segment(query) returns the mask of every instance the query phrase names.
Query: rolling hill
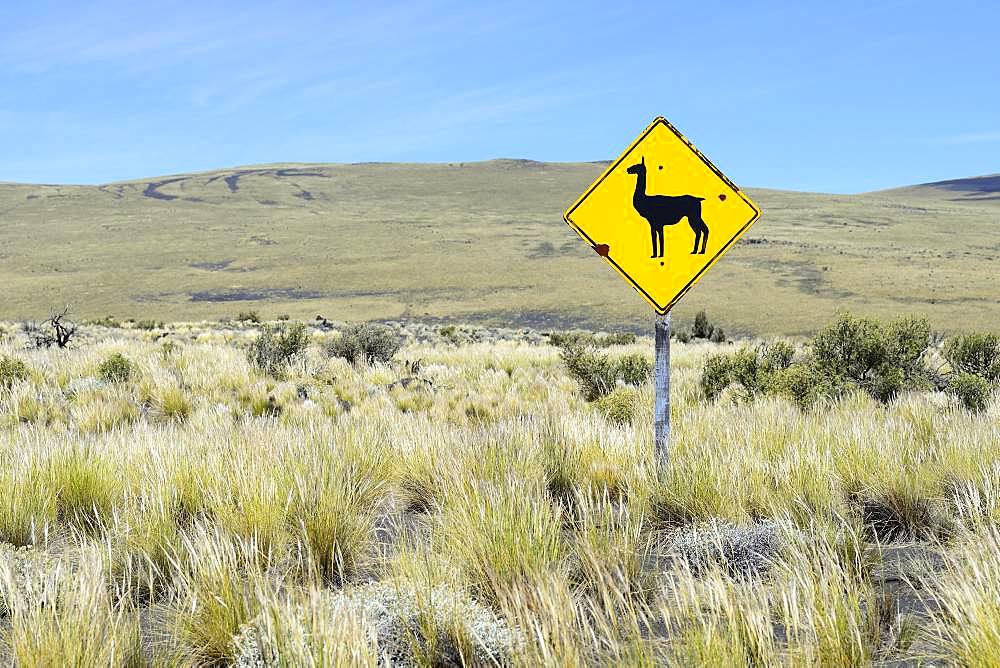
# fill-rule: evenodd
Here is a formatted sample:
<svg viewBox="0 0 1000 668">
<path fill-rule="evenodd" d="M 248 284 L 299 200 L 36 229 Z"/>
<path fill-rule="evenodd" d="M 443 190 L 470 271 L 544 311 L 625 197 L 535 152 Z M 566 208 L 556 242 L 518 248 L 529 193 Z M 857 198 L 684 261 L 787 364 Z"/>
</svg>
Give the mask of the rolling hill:
<svg viewBox="0 0 1000 668">
<path fill-rule="evenodd" d="M 97 186 L 0 184 L 0 320 L 39 318 L 58 305 L 70 304 L 77 318 L 106 316 L 184 320 L 217 319 L 255 308 L 270 318 L 284 313 L 296 318 L 458 320 L 508 326 L 613 328 L 646 331 L 651 311 L 561 220 L 561 212 L 602 170 L 605 163 L 562 164 L 497 159 L 479 163 L 429 164 L 274 164 L 168 176 Z M 797 334 L 809 332 L 841 308 L 869 314 L 924 314 L 940 329 L 998 328 L 1000 285 L 1000 176 L 994 175 L 850 196 L 770 190 L 747 189 L 765 212 L 761 222 L 691 291 L 676 311 L 681 323 L 703 308 L 731 334 Z"/>
</svg>

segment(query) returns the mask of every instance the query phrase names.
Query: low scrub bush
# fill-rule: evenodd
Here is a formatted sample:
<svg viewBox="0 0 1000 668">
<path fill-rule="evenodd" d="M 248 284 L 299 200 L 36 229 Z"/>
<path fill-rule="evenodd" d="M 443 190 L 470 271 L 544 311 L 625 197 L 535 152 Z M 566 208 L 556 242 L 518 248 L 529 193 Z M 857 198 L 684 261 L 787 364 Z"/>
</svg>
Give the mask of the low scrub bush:
<svg viewBox="0 0 1000 668">
<path fill-rule="evenodd" d="M 690 329 L 682 328 L 677 328 L 674 335 L 679 342 L 686 343 L 697 339 L 708 340 L 714 343 L 725 343 L 727 339 L 724 330 L 720 327 L 711 323 L 705 311 L 703 310 L 697 313 Z"/>
<path fill-rule="evenodd" d="M 260 336 L 250 344 L 247 354 L 248 360 L 253 366 L 270 375 L 277 376 L 282 374 L 293 359 L 305 350 L 309 342 L 309 336 L 306 327 L 303 323 L 296 323 L 289 325 L 279 325 L 275 327 L 265 327 Z"/>
<path fill-rule="evenodd" d="M 594 405 L 598 412 L 613 424 L 621 426 L 631 423 L 638 412 L 642 399 L 642 394 L 636 389 L 632 387 L 618 387 L 606 396 L 596 401 Z"/>
<path fill-rule="evenodd" d="M 755 347 L 745 347 L 734 352 L 709 356 L 702 373 L 701 386 L 707 398 L 714 399 L 730 386 L 736 386 L 738 396 L 744 400 L 751 400 L 761 394 L 779 394 L 787 397 L 804 407 L 809 407 L 816 397 L 810 389 L 817 381 L 816 369 L 808 363 L 793 364 L 794 348 L 790 343 L 780 341 L 768 345 L 762 344 Z"/>
<path fill-rule="evenodd" d="M 852 386 L 861 389 L 880 402 L 887 403 L 904 390 L 926 387 L 928 383 L 923 357 L 929 343 L 930 334 L 928 321 L 914 318 L 903 318 L 886 324 L 845 314 L 819 332 L 812 340 L 809 353 L 801 362 L 794 362 L 795 347 L 786 342 L 779 342 L 712 356 L 707 360 L 702 372 L 701 385 L 706 397 L 714 399 L 730 386 L 737 386 L 740 399 L 751 400 L 761 394 L 785 396 L 806 409 L 822 396 L 836 397 Z"/>
<path fill-rule="evenodd" d="M 458 329 L 455 325 L 447 325 L 438 329 L 438 333 L 446 342 L 457 345 L 461 342 L 462 337 Z"/>
<path fill-rule="evenodd" d="M 10 357 L 4 355 L 0 355 L 0 388 L 8 389 L 17 383 L 25 380 L 28 376 L 28 369 L 24 362 L 18 359 Z"/>
<path fill-rule="evenodd" d="M 710 400 L 717 398 L 732 382 L 731 366 L 732 354 L 716 354 L 709 357 L 704 365 L 701 377 L 701 387 L 706 397 Z"/>
<path fill-rule="evenodd" d="M 570 346 L 562 349 L 562 359 L 570 375 L 578 382 L 586 400 L 594 401 L 609 394 L 620 384 L 629 385 L 640 385 L 648 380 L 652 371 L 652 364 L 644 355 L 636 353 L 615 357 L 586 346 Z"/>
<path fill-rule="evenodd" d="M 705 311 L 701 310 L 696 314 L 692 330 L 692 338 L 708 339 L 713 335 L 715 327 L 710 323 Z"/>
<path fill-rule="evenodd" d="M 693 574 L 705 573 L 715 567 L 719 567 L 734 576 L 758 576 L 767 573 L 779 556 L 786 540 L 781 527 L 774 522 L 764 521 L 743 526 L 719 521 L 685 527 L 673 538 L 669 554 L 685 563 Z"/>
<path fill-rule="evenodd" d="M 632 353 L 621 356 L 617 360 L 617 376 L 625 385 L 637 386 L 641 385 L 648 381 L 652 372 L 652 363 L 642 353 Z"/>
<path fill-rule="evenodd" d="M 956 375 L 950 382 L 947 389 L 948 393 L 956 397 L 964 408 L 972 412 L 981 412 L 986 408 L 992 389 L 990 383 L 982 377 L 976 374 L 963 372 Z"/>
<path fill-rule="evenodd" d="M 885 403 L 891 400 L 902 390 L 916 388 L 927 384 L 922 361 L 929 342 L 930 330 L 928 322 L 924 319 L 906 317 L 884 324 L 874 319 L 856 318 L 844 313 L 836 321 L 819 332 L 813 339 L 811 347 L 816 366 L 822 373 L 845 380 L 867 392 L 878 401 Z"/>
<path fill-rule="evenodd" d="M 548 335 L 550 344 L 562 348 L 584 346 L 599 348 L 604 348 L 617 345 L 628 345 L 634 343 L 637 339 L 636 334 L 629 332 L 619 332 L 607 334 L 598 334 L 582 331 L 567 331 L 563 332 L 553 332 Z"/>
<path fill-rule="evenodd" d="M 100 326 L 110 328 L 120 328 L 122 323 L 111 315 L 107 315 L 102 318 L 94 320 L 88 321 L 87 324 L 95 326 Z"/>
<path fill-rule="evenodd" d="M 957 336 L 950 338 L 945 342 L 944 355 L 955 372 L 962 374 L 972 374 L 988 380 L 1000 380 L 1000 336 L 990 333 L 972 333 Z"/>
<path fill-rule="evenodd" d="M 314 591 L 300 600 L 276 602 L 266 607 L 260 616 L 235 639 L 236 665 L 270 667 L 297 665 L 334 666 L 400 665 L 407 666 L 513 665 L 514 652 L 520 643 L 519 635 L 491 610 L 469 598 L 465 593 L 443 585 L 430 586 L 422 582 L 417 585 L 402 580 L 363 585 L 338 593 Z M 377 648 L 381 661 L 376 660 L 373 646 Z"/>
<path fill-rule="evenodd" d="M 128 382 L 135 372 L 135 366 L 130 360 L 120 353 L 116 352 L 105 359 L 98 367 L 98 376 L 107 383 L 124 383 Z"/>
<path fill-rule="evenodd" d="M 807 364 L 792 364 L 786 367 L 775 371 L 768 377 L 767 388 L 768 393 L 788 399 L 804 410 L 810 408 L 821 396 L 826 383 L 819 376 L 815 368 Z"/>
<path fill-rule="evenodd" d="M 61 348 L 66 348 L 79 331 L 79 325 L 67 319 L 69 308 L 67 307 L 60 312 L 54 313 L 44 323 L 26 322 L 22 324 L 22 330 L 24 334 L 35 348 L 48 348 L 54 346 Z"/>
<path fill-rule="evenodd" d="M 401 342 L 391 328 L 375 323 L 356 323 L 346 327 L 339 336 L 328 343 L 327 351 L 330 356 L 342 358 L 353 364 L 364 363 L 368 364 L 381 363 L 388 363 L 394 356 L 401 346 Z"/>
<path fill-rule="evenodd" d="M 250 310 L 252 311 L 239 312 L 236 318 L 237 322 L 253 324 L 258 324 L 262 321 L 259 312 L 255 310 Z"/>
</svg>

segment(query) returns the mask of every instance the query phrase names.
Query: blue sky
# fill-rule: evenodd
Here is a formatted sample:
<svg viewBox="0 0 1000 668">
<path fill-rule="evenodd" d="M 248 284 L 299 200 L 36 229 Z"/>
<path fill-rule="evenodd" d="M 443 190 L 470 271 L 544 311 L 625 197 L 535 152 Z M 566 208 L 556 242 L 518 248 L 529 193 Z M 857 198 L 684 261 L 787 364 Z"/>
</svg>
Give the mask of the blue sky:
<svg viewBox="0 0 1000 668">
<path fill-rule="evenodd" d="M 657 114 L 666 116 L 740 185 L 838 192 L 852 192 L 1000 171 L 1000 3 L 994 2 L 523 2 L 314 2 L 25 2 L 6 0 L 0 27 L 0 182 L 95 183 L 264 162 L 465 161 L 511 156 L 562 162 L 614 158 Z"/>
</svg>

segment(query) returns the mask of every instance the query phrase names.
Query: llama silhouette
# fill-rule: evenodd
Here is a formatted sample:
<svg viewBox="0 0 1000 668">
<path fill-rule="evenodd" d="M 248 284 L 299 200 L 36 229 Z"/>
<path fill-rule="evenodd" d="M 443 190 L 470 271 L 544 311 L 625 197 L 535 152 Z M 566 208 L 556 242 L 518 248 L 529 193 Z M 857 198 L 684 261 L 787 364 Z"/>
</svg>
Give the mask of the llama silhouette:
<svg viewBox="0 0 1000 668">
<path fill-rule="evenodd" d="M 652 250 L 651 258 L 662 258 L 664 253 L 664 227 L 677 224 L 686 217 L 691 228 L 695 234 L 694 247 L 691 254 L 704 254 L 709 234 L 709 228 L 701 217 L 701 203 L 705 198 L 689 195 L 671 196 L 646 194 L 646 168 L 643 155 L 641 162 L 627 168 L 627 173 L 637 177 L 632 203 L 637 213 L 647 221 L 650 227 Z"/>
</svg>

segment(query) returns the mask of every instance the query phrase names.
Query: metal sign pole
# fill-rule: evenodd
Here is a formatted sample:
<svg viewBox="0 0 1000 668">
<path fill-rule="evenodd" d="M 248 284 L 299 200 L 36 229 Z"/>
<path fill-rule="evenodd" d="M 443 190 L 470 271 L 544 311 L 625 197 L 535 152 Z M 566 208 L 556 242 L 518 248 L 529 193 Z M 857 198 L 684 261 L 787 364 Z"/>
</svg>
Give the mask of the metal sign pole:
<svg viewBox="0 0 1000 668">
<path fill-rule="evenodd" d="M 654 377 L 655 394 L 654 407 L 654 448 L 655 462 L 659 471 L 664 471 L 669 461 L 669 446 L 671 430 L 670 405 L 670 353 L 671 315 L 669 312 L 663 315 L 655 315 L 655 354 Z"/>
</svg>

